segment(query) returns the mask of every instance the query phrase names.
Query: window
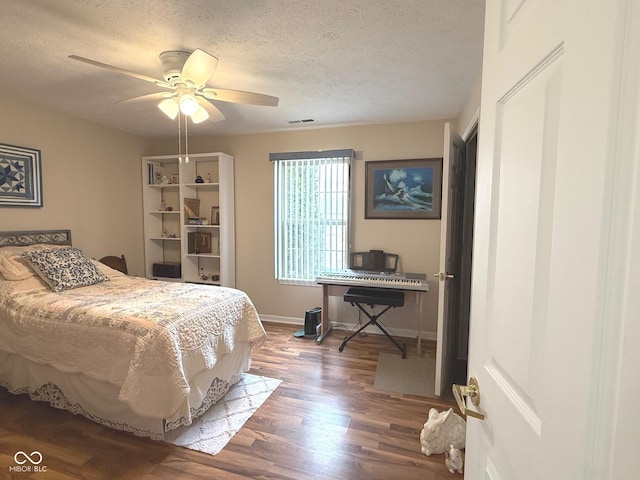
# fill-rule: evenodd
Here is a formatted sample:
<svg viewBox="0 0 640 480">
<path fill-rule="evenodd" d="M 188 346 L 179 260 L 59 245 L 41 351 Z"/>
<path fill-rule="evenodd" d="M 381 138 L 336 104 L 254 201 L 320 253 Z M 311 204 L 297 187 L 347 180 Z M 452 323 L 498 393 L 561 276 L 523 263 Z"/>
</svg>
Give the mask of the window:
<svg viewBox="0 0 640 480">
<path fill-rule="evenodd" d="M 350 166 L 354 150 L 331 150 L 333 151 L 280 153 L 270 154 L 270 158 L 274 163 L 275 219 L 275 276 L 281 281 L 288 282 L 313 283 L 318 274 L 324 271 L 346 268 L 348 262 L 350 215 Z"/>
</svg>

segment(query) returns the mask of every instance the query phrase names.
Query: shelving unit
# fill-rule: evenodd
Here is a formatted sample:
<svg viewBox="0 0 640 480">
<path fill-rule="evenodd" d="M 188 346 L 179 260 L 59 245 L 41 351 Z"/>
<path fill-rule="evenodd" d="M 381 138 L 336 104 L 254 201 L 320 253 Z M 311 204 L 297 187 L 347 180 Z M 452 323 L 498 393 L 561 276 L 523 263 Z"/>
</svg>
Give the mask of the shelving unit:
<svg viewBox="0 0 640 480">
<path fill-rule="evenodd" d="M 179 163 L 177 155 L 148 156 L 142 157 L 143 197 L 145 248 L 145 266 L 147 278 L 208 284 L 235 287 L 234 165 L 232 156 L 220 152 L 189 155 L 189 163 Z M 181 278 L 158 277 L 153 275 L 153 264 L 161 262 L 181 263 Z M 203 233 L 205 242 L 210 247 L 210 251 L 189 251 L 189 234 Z M 189 217 L 186 207 L 193 208 L 193 204 L 200 206 L 196 216 L 203 221 L 202 225 L 186 224 Z M 195 182 L 197 176 L 202 179 L 203 183 Z"/>
</svg>

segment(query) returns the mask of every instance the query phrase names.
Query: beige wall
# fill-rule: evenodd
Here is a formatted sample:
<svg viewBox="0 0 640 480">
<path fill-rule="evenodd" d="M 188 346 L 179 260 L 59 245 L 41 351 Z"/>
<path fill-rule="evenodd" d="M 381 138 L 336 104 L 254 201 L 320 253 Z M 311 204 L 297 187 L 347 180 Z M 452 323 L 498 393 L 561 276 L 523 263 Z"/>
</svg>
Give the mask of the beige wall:
<svg viewBox="0 0 640 480">
<path fill-rule="evenodd" d="M 321 305 L 321 288 L 281 285 L 274 279 L 273 186 L 273 168 L 267 157 L 271 152 L 352 148 L 357 152 L 353 170 L 354 180 L 354 203 L 353 242 L 354 250 L 382 249 L 400 255 L 404 271 L 421 272 L 430 275 L 438 270 L 440 220 L 364 220 L 364 161 L 441 157 L 443 152 L 444 121 L 382 125 L 302 130 L 297 131 L 210 138 L 192 138 L 189 142 L 191 152 L 222 151 L 235 156 L 236 189 L 235 193 L 236 209 L 237 287 L 247 292 L 262 315 L 301 319 L 307 309 Z M 429 280 L 431 290 L 425 297 L 423 330 L 435 332 L 437 305 L 437 283 Z M 409 307 L 390 312 L 389 318 L 396 318 L 388 325 L 398 332 L 415 330 L 414 310 Z M 332 305 L 332 319 L 348 325 L 357 322 L 357 310 L 336 297 Z M 155 143 L 153 154 L 175 153 L 177 140 Z"/>
<path fill-rule="evenodd" d="M 39 149 L 42 161 L 43 208 L 0 208 L 0 230 L 71 229 L 73 243 L 91 257 L 98 258 L 108 254 L 125 254 L 131 273 L 143 275 L 140 170 L 140 158 L 146 143 L 143 139 L 44 108 L 17 101 L 5 96 L 0 96 L 0 142 Z"/>
<path fill-rule="evenodd" d="M 267 157 L 270 152 L 351 148 L 355 149 L 353 246 L 355 250 L 381 249 L 400 254 L 404 271 L 422 272 L 429 275 L 438 270 L 440 220 L 364 220 L 364 161 L 435 157 L 443 156 L 443 121 L 301 130 L 251 135 L 190 139 L 191 152 L 224 151 L 236 157 L 236 207 L 237 287 L 248 293 L 263 316 L 302 320 L 305 310 L 321 304 L 321 288 L 278 285 L 273 272 L 273 169 Z M 177 140 L 150 140 L 131 135 L 68 115 L 0 96 L 0 142 L 41 149 L 43 165 L 43 208 L 0 208 L 0 230 L 67 228 L 72 230 L 74 243 L 90 256 L 98 258 L 108 254 L 125 254 L 132 274 L 143 275 L 143 245 L 140 164 L 140 155 L 175 153 Z M 437 283 L 429 280 L 431 291 L 425 295 L 423 330 L 435 332 L 437 308 Z M 415 330 L 414 309 L 404 308 L 391 312 L 389 326 L 400 333 Z M 332 319 L 352 325 L 357 319 L 357 311 L 337 298 L 332 301 Z"/>
</svg>

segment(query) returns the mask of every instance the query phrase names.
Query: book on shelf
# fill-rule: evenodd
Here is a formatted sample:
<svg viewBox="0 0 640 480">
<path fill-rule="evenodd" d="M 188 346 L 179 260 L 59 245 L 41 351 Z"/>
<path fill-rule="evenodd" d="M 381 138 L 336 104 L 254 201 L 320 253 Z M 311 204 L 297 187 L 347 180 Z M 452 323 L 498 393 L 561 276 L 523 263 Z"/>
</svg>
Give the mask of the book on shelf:
<svg viewBox="0 0 640 480">
<path fill-rule="evenodd" d="M 154 164 L 152 163 L 148 163 L 147 168 L 148 166 L 148 183 L 149 185 L 153 185 L 154 183 Z"/>
</svg>

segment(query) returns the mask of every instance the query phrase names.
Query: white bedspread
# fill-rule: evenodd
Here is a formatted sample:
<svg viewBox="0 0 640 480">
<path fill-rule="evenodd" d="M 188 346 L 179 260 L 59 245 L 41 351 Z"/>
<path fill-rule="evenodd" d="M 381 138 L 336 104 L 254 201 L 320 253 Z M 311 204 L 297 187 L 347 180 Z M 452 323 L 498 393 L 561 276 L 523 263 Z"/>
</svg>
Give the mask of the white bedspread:
<svg viewBox="0 0 640 480">
<path fill-rule="evenodd" d="M 125 402 L 138 414 L 156 418 L 169 418 L 181 407 L 189 393 L 189 380 L 199 372 L 212 367 L 240 341 L 258 347 L 264 340 L 266 335 L 253 304 L 244 292 L 228 288 L 147 280 L 119 275 L 110 275 L 110 280 L 95 285 L 54 293 L 36 276 L 19 281 L 0 280 L 0 350 L 17 354 L 34 362 L 53 366 L 62 371 L 84 374 L 93 378 L 111 383 L 120 388 L 119 399 Z"/>
</svg>

